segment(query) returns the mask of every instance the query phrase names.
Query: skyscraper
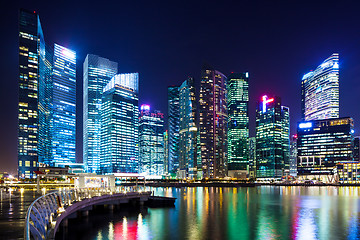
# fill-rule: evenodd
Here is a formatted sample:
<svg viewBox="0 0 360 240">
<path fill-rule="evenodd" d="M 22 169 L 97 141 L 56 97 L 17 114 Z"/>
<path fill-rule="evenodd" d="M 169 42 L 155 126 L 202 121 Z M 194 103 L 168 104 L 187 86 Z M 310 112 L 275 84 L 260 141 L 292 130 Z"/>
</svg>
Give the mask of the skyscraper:
<svg viewBox="0 0 360 240">
<path fill-rule="evenodd" d="M 118 74 L 113 77 L 103 90 L 101 110 L 101 137 L 100 160 L 100 169 L 102 173 L 134 173 L 138 172 L 139 154 L 138 137 L 138 123 L 139 119 L 138 104 L 138 73 L 127 73 L 125 74 Z"/>
<path fill-rule="evenodd" d="M 139 173 L 146 175 L 162 175 L 164 172 L 164 156 L 165 158 L 164 149 L 164 125 L 163 114 L 156 110 L 151 112 L 149 105 L 141 105 L 140 111 L 139 126 L 139 150 L 140 156 Z"/>
<path fill-rule="evenodd" d="M 196 95 L 194 82 L 193 78 L 189 78 L 183 82 L 179 89 L 180 95 L 179 101 L 180 105 L 179 136 L 179 167 L 178 176 L 181 178 L 189 177 L 192 178 L 196 178 L 197 172 L 197 137 L 196 114 Z"/>
<path fill-rule="evenodd" d="M 315 120 L 335 118 L 339 118 L 339 55 L 336 53 L 334 53 L 321 64 L 315 70 L 308 73 L 303 76 L 301 86 L 301 91 L 302 99 L 301 97 L 302 111 L 302 119 L 306 121 Z"/>
<path fill-rule="evenodd" d="M 249 154 L 248 149 L 249 127 L 249 115 L 248 111 L 249 97 L 249 74 L 247 73 L 233 73 L 228 76 L 227 81 L 227 99 L 228 121 L 228 130 L 227 134 L 228 148 L 228 175 L 232 177 L 241 177 L 246 178 L 249 172 Z"/>
<path fill-rule="evenodd" d="M 113 76 L 117 74 L 118 64 L 107 59 L 92 54 L 88 54 L 83 65 L 83 138 L 83 161 L 87 168 L 87 172 L 98 172 L 100 169 L 100 145 L 101 140 L 100 136 L 101 128 L 101 115 L 100 111 L 102 100 L 103 89 Z"/>
<path fill-rule="evenodd" d="M 227 176 L 227 124 L 226 77 L 225 75 L 218 71 L 209 67 L 203 67 L 201 77 L 199 102 L 200 108 L 199 110 L 200 114 L 199 118 L 200 136 L 201 158 L 202 161 L 203 177 L 212 178 L 219 178 Z"/>
<path fill-rule="evenodd" d="M 52 99 L 53 115 L 51 126 L 52 150 L 52 161 L 58 163 L 75 163 L 76 161 L 75 157 L 76 135 L 76 52 L 73 51 L 57 44 L 54 44 L 53 69 L 52 68 L 53 95 Z"/>
<path fill-rule="evenodd" d="M 179 86 L 169 86 L 168 89 L 168 130 L 169 130 L 168 134 L 169 144 L 168 165 L 169 173 L 174 173 L 178 170 L 179 164 L 179 113 L 180 109 L 179 102 Z"/>
<path fill-rule="evenodd" d="M 30 178 L 34 176 L 33 170 L 34 172 L 36 170 L 38 159 L 38 129 L 38 94 L 40 50 L 45 48 L 43 39 L 43 35 L 39 17 L 36 13 L 21 9 L 19 15 L 19 92 L 18 115 L 18 155 L 19 177 L 26 178 Z"/>
<path fill-rule="evenodd" d="M 281 106 L 281 99 L 278 97 L 268 98 L 267 96 L 263 96 L 260 103 L 258 105 L 256 111 L 256 170 L 257 168 L 256 177 L 259 178 L 278 178 L 283 176 L 288 169 L 289 163 L 289 110 L 287 107 Z"/>
</svg>

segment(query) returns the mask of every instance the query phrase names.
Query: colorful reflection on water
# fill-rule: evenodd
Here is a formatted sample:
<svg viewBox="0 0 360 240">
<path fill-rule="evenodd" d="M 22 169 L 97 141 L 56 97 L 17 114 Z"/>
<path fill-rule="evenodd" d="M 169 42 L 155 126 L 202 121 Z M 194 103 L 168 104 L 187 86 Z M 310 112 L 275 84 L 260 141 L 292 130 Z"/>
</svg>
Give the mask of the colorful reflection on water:
<svg viewBox="0 0 360 240">
<path fill-rule="evenodd" d="M 359 227 L 359 204 L 360 188 L 354 187 L 284 187 L 265 186 L 253 188 L 180 188 L 153 188 L 155 195 L 177 197 L 175 208 L 151 208 L 134 213 L 126 212 L 100 218 L 88 219 L 85 227 L 91 226 L 91 230 L 86 236 L 82 235 L 85 239 L 353 239 L 360 238 Z M 69 236 L 82 230 L 74 226 L 73 230 L 69 229 Z M 76 234 L 77 240 L 80 235 Z"/>
</svg>

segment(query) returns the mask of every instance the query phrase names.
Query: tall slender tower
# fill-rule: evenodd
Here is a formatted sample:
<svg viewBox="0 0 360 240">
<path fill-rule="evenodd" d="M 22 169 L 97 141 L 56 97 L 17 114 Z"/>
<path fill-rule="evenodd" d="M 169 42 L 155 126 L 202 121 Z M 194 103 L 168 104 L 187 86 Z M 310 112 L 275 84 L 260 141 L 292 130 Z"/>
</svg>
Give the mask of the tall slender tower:
<svg viewBox="0 0 360 240">
<path fill-rule="evenodd" d="M 212 178 L 226 177 L 227 173 L 227 124 L 226 77 L 225 75 L 218 71 L 209 67 L 204 67 L 201 76 L 200 95 L 199 99 L 200 111 L 199 121 L 200 133 L 201 156 L 203 173 L 203 177 Z"/>
<path fill-rule="evenodd" d="M 197 137 L 196 114 L 196 95 L 194 82 L 193 78 L 189 78 L 183 82 L 179 89 L 180 93 L 179 103 L 180 103 L 179 143 L 179 167 L 178 176 L 181 178 L 189 177 L 191 178 L 195 178 L 197 174 Z"/>
<path fill-rule="evenodd" d="M 248 149 L 249 127 L 249 115 L 248 111 L 249 97 L 249 74 L 247 73 L 233 73 L 228 76 L 227 81 L 227 97 L 228 119 L 228 131 L 227 135 L 228 139 L 228 172 L 229 176 L 246 178 L 249 172 L 249 154 Z"/>
<path fill-rule="evenodd" d="M 168 135 L 168 139 L 169 143 L 168 146 L 169 150 L 168 159 L 168 169 L 169 173 L 174 173 L 178 170 L 179 164 L 179 113 L 180 109 L 179 102 L 179 86 L 169 86 L 168 89 L 168 131 L 169 129 Z"/>
<path fill-rule="evenodd" d="M 83 133 L 83 160 L 88 172 L 94 173 L 100 171 L 100 147 L 101 115 L 100 111 L 101 107 L 103 89 L 113 76 L 117 75 L 118 68 L 118 64 L 107 59 L 92 54 L 88 54 L 85 59 L 83 66 Z"/>
<path fill-rule="evenodd" d="M 100 160 L 100 169 L 102 173 L 138 173 L 139 158 L 138 137 L 138 123 L 139 119 L 138 104 L 138 73 L 127 73 L 125 74 L 118 74 L 113 77 L 103 90 L 101 112 L 101 137 Z"/>
<path fill-rule="evenodd" d="M 76 163 L 75 153 L 76 143 L 76 52 L 54 43 L 53 70 L 52 80 L 53 82 L 53 97 L 52 101 L 53 111 L 53 115 L 51 127 L 52 149 L 52 158 L 53 162 L 64 164 L 65 163 Z"/>
<path fill-rule="evenodd" d="M 335 118 L 339 118 L 339 54 L 334 53 L 321 64 L 315 70 L 308 73 L 303 76 L 301 85 L 302 87 L 301 91 L 302 117 L 305 121 L 326 119 Z"/>
<path fill-rule="evenodd" d="M 282 106 L 280 97 L 275 97 L 269 98 L 265 95 L 261 100 L 257 107 L 256 114 L 256 170 L 257 168 L 256 177 L 259 178 L 279 178 L 286 174 L 289 164 L 289 150 L 290 146 L 289 129 L 289 111 L 288 107 Z"/>
<path fill-rule="evenodd" d="M 44 39 L 39 17 L 36 13 L 21 9 L 19 13 L 19 92 L 18 115 L 18 175 L 22 178 L 31 178 L 35 176 L 33 172 L 37 169 L 38 155 L 38 146 L 39 120 L 38 103 L 39 79 L 40 61 L 45 55 L 45 51 L 41 51 L 41 49 L 45 49 Z M 39 57 L 41 53 L 43 56 Z"/>
</svg>

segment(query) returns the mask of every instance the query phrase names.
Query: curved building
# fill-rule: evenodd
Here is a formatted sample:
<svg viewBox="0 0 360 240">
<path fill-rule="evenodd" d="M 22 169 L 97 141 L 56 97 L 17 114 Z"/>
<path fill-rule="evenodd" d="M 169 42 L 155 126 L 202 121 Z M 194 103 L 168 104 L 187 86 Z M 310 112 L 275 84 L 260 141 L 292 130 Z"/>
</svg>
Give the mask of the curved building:
<svg viewBox="0 0 360 240">
<path fill-rule="evenodd" d="M 339 54 L 334 53 L 313 71 L 310 72 L 304 75 L 302 79 L 301 89 L 302 99 L 302 118 L 307 121 L 312 120 L 317 120 L 335 118 L 339 118 Z"/>
</svg>

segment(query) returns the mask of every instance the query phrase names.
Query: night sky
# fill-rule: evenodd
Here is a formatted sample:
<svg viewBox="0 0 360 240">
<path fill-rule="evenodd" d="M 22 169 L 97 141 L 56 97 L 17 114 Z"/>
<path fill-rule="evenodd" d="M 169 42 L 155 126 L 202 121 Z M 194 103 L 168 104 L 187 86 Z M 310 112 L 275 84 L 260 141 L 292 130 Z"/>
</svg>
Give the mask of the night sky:
<svg viewBox="0 0 360 240">
<path fill-rule="evenodd" d="M 140 104 L 147 103 L 167 114 L 167 86 L 180 84 L 189 76 L 193 76 L 196 82 L 200 80 L 200 71 L 203 64 L 207 63 L 227 75 L 231 72 L 250 72 L 250 135 L 254 136 L 255 116 L 255 104 L 262 94 L 277 95 L 282 98 L 282 105 L 289 106 L 291 114 L 291 132 L 296 133 L 296 124 L 300 119 L 300 85 L 303 74 L 314 69 L 324 60 L 336 51 L 340 54 L 340 117 L 354 117 L 356 133 L 360 133 L 359 91 L 360 87 L 360 3 L 340 1 L 257 1 L 218 2 L 205 1 L 113 1 L 90 1 L 19 1 L 10 1 L 9 6 L 2 6 L 1 21 L 1 68 L 0 107 L 1 111 L 0 126 L 0 171 L 16 173 L 17 163 L 17 112 L 18 90 L 18 12 L 20 8 L 35 10 L 39 15 L 47 44 L 57 43 L 77 52 L 77 161 L 82 162 L 82 65 L 87 53 L 92 53 L 119 63 L 119 72 L 140 72 L 139 97 Z"/>
</svg>

